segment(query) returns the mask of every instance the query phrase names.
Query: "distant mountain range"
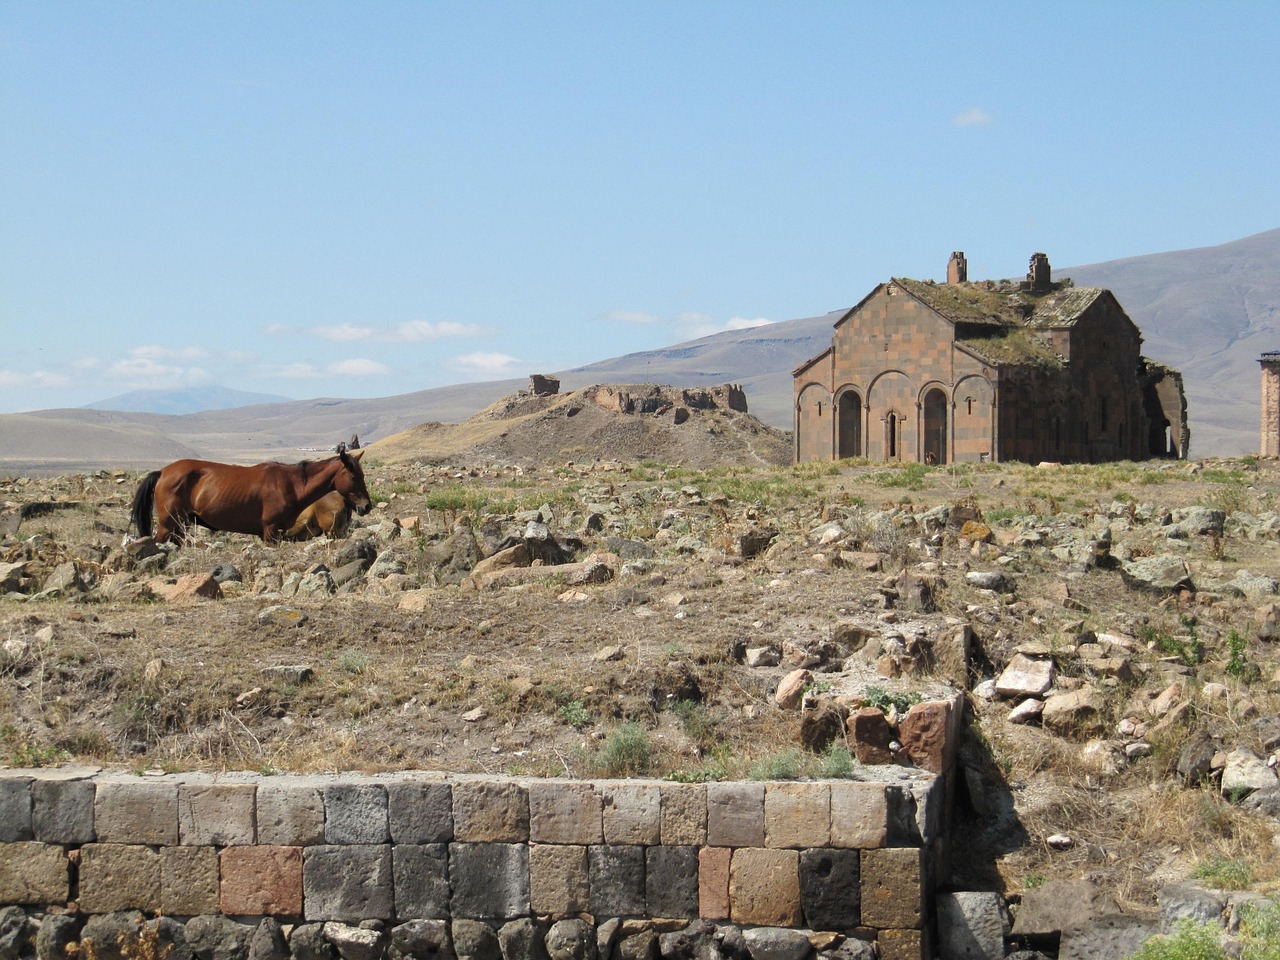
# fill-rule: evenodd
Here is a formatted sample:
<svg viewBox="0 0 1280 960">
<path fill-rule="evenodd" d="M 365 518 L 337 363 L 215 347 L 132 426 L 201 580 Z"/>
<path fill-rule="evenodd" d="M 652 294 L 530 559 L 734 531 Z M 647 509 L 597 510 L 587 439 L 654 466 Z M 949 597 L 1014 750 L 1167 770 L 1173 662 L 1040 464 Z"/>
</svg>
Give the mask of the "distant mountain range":
<svg viewBox="0 0 1280 960">
<path fill-rule="evenodd" d="M 259 404 L 288 402 L 292 399 L 284 396 L 241 391 L 219 386 L 208 386 L 174 390 L 150 389 L 130 392 L 85 405 L 83 409 L 178 415 L 214 410 L 231 409 Z"/>
<path fill-rule="evenodd" d="M 1054 268 L 1054 278 L 1071 277 L 1077 285 L 1109 287 L 1144 334 L 1144 354 L 1182 371 L 1188 396 L 1192 456 L 1253 454 L 1259 449 L 1260 354 L 1280 348 L 1280 228 L 1219 246 L 1135 257 L 1093 265 Z M 141 468 L 190 454 L 244 463 L 269 458 L 287 460 L 326 450 L 355 433 L 366 443 L 425 422 L 460 422 L 487 405 L 526 386 L 527 378 L 456 385 L 387 398 L 286 401 L 274 398 L 248 406 L 169 415 L 101 409 L 57 410 L 0 416 L 0 472 L 65 471 L 115 466 Z M 792 429 L 792 370 L 830 345 L 833 325 L 848 307 L 825 314 L 719 334 L 655 350 L 634 353 L 559 372 L 564 390 L 604 383 L 658 383 L 695 387 L 730 382 L 743 385 L 752 414 L 781 429 Z M 850 305 L 870 291 L 852 290 Z M 98 409 L 123 398 L 92 405 Z"/>
</svg>

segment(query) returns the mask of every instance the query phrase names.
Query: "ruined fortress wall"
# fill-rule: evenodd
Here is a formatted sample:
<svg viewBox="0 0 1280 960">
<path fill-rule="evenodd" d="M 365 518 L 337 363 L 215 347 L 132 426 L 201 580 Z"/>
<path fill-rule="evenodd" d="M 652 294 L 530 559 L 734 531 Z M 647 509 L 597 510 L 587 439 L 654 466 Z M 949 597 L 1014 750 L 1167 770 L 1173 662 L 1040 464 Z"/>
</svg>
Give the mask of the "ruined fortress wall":
<svg viewBox="0 0 1280 960">
<path fill-rule="evenodd" d="M 884 957 L 930 957 L 931 894 L 946 816 L 946 777 L 923 770 L 889 766 L 862 769 L 883 779 L 862 781 L 681 783 L 645 780 L 572 781 L 414 773 L 324 776 L 176 774 L 151 777 L 73 769 L 0 770 L 0 905 L 23 905 L 32 915 L 69 910 L 83 916 L 134 910 L 169 916 L 273 917 L 284 923 L 478 919 L 496 924 L 522 917 L 702 918 L 733 923 L 839 931 L 879 941 Z"/>
</svg>

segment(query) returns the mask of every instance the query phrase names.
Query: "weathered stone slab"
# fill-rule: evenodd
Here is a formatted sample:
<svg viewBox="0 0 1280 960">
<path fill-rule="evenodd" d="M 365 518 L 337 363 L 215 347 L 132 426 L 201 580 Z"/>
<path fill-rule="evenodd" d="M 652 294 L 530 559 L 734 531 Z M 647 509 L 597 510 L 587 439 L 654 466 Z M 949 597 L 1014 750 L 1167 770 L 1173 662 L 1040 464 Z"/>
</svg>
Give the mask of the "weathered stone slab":
<svg viewBox="0 0 1280 960">
<path fill-rule="evenodd" d="M 70 898 L 70 862 L 62 846 L 27 841 L 0 844 L 0 904 L 30 904 L 39 905 L 64 903 Z"/>
<path fill-rule="evenodd" d="M 720 847 L 703 847 L 699 849 L 698 871 L 699 893 L 699 915 L 706 920 L 728 920 L 730 915 L 729 883 L 732 849 Z"/>
<path fill-rule="evenodd" d="M 880 784 L 844 781 L 830 783 L 830 843 L 833 847 L 866 849 L 885 846 L 888 839 L 889 812 L 885 786 Z"/>
<path fill-rule="evenodd" d="M 657 845 L 661 842 L 661 815 L 662 793 L 658 783 L 631 783 L 623 781 L 608 781 L 595 785 L 603 805 L 603 842 L 610 844 L 628 843 L 632 844 Z"/>
<path fill-rule="evenodd" d="M 159 911 L 161 906 L 161 858 L 154 848 L 138 844 L 94 843 L 81 847 L 79 875 L 79 906 L 87 914 L 101 914 L 133 909 L 150 912 Z"/>
<path fill-rule="evenodd" d="M 594 845 L 588 849 L 590 884 L 591 913 L 600 917 L 642 916 L 645 911 L 645 849 L 632 845 Z"/>
<path fill-rule="evenodd" d="M 450 917 L 450 892 L 448 876 L 448 846 L 444 843 L 414 844 L 398 843 L 393 846 L 393 872 L 396 915 L 400 917 L 444 920 Z"/>
<path fill-rule="evenodd" d="M 306 919 L 358 922 L 367 919 L 389 919 L 393 913 L 393 881 L 391 849 L 389 845 L 375 844 L 326 845 L 303 848 L 303 889 Z"/>
<path fill-rule="evenodd" d="M 446 843 L 453 839 L 452 789 L 449 783 L 422 781 L 404 781 L 387 784 L 390 835 L 393 843 L 427 844 Z"/>
<path fill-rule="evenodd" d="M 529 809 L 529 837 L 532 842 L 573 844 L 580 845 L 597 844 L 603 842 L 602 801 L 591 784 L 579 781 L 546 780 L 533 782 L 528 786 Z"/>
<path fill-rule="evenodd" d="M 451 915 L 456 918 L 504 920 L 527 915 L 530 911 L 529 866 L 529 846 L 523 843 L 455 843 L 449 845 L 449 874 L 452 891 L 451 900 Z M 457 792 L 455 788 L 455 819 L 457 811 Z"/>
<path fill-rule="evenodd" d="M 1010 919 L 1004 899 L 998 893 L 988 892 L 963 891 L 939 894 L 936 900 L 938 941 L 942 956 L 980 960 L 1003 960 L 1005 955 L 1004 938 L 1009 933 Z"/>
<path fill-rule="evenodd" d="M 34 838 L 32 813 L 33 809 L 31 783 L 30 778 L 8 776 L 0 778 L 0 842 L 14 842 L 29 841 Z"/>
<path fill-rule="evenodd" d="M 921 930 L 917 929 L 885 929 L 879 931 L 877 936 L 878 960 L 932 960 L 934 954 Z"/>
<path fill-rule="evenodd" d="M 653 846 L 645 848 L 646 910 L 649 916 L 662 918 L 697 917 L 699 912 L 698 848 L 691 846 Z"/>
<path fill-rule="evenodd" d="M 799 926 L 802 921 L 799 873 L 799 853 L 793 850 L 753 848 L 733 850 L 730 868 L 730 916 L 734 923 L 786 927 Z"/>
<path fill-rule="evenodd" d="M 808 849 L 800 852 L 800 885 L 801 907 L 806 925 L 815 930 L 837 931 L 850 929 L 860 924 L 860 859 L 858 850 L 846 849 Z"/>
<path fill-rule="evenodd" d="M 705 784 L 664 783 L 660 785 L 660 831 L 662 844 L 683 844 L 700 845 L 707 842 L 707 809 Z"/>
<path fill-rule="evenodd" d="M 1152 918 L 1118 914 L 1109 916 L 1096 917 L 1087 925 L 1063 930 L 1058 955 L 1059 960 L 1123 960 L 1133 956 L 1147 939 L 1161 932 L 1158 921 Z"/>
<path fill-rule="evenodd" d="M 707 842 L 713 846 L 742 847 L 759 847 L 764 845 L 764 784 L 748 782 L 713 782 L 706 785 L 707 808 Z"/>
<path fill-rule="evenodd" d="M 183 783 L 179 784 L 178 795 L 179 842 L 184 845 L 205 846 L 251 845 L 256 841 L 255 816 L 255 785 L 243 783 Z"/>
<path fill-rule="evenodd" d="M 230 847 L 221 851 L 220 860 L 222 882 L 220 889 L 221 912 L 231 915 L 254 915 L 301 916 L 303 912 L 303 847 L 258 845 L 251 847 Z"/>
<path fill-rule="evenodd" d="M 177 845 L 179 837 L 178 818 L 178 787 L 176 782 L 164 782 L 133 780 L 102 780 L 97 782 L 94 812 L 95 831 L 99 842 L 117 844 Z"/>
<path fill-rule="evenodd" d="M 589 874 L 587 846 L 531 844 L 529 848 L 530 900 L 532 912 L 539 915 L 564 916 L 586 912 L 589 908 Z"/>
<path fill-rule="evenodd" d="M 792 848 L 825 847 L 830 843 L 830 786 L 824 783 L 781 782 L 766 784 L 764 815 L 765 821 L 765 844 L 770 847 Z"/>
<path fill-rule="evenodd" d="M 454 836 L 456 840 L 471 843 L 526 843 L 529 839 L 529 801 L 527 788 L 521 784 L 507 781 L 481 780 L 460 780 L 452 783 Z"/>
<path fill-rule="evenodd" d="M 164 847 L 159 849 L 161 873 L 160 909 L 163 914 L 174 916 L 192 916 L 218 912 L 220 903 L 219 890 L 219 861 L 217 850 L 211 846 L 189 846 L 185 847 Z"/>
<path fill-rule="evenodd" d="M 36 838 L 44 842 L 74 845 L 95 841 L 94 814 L 95 784 L 88 780 L 36 780 L 32 785 L 33 807 L 33 825 Z"/>
<path fill-rule="evenodd" d="M 258 785 L 256 795 L 256 824 L 259 843 L 283 846 L 307 846 L 325 843 L 325 819 L 323 797 L 317 784 L 296 781 L 292 778 L 271 778 Z"/>
<path fill-rule="evenodd" d="M 924 915 L 922 896 L 922 882 L 924 875 L 923 849 L 910 847 L 865 850 L 861 852 L 860 865 L 861 892 L 860 901 L 862 922 L 869 926 L 880 928 L 919 929 Z"/>
<path fill-rule="evenodd" d="M 330 844 L 378 845 L 387 843 L 389 839 L 388 799 L 385 786 L 378 783 L 335 783 L 324 787 L 323 794 L 325 817 L 325 840 Z"/>
</svg>

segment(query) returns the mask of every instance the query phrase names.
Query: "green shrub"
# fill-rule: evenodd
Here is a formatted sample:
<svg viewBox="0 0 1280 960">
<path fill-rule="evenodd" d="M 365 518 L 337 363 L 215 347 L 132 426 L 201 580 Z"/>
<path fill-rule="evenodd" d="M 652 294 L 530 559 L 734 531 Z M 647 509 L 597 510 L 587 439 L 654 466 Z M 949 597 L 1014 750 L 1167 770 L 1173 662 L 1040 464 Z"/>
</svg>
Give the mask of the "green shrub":
<svg viewBox="0 0 1280 960">
<path fill-rule="evenodd" d="M 748 779 L 762 781 L 785 780 L 794 780 L 802 775 L 808 758 L 800 748 L 792 747 L 769 755 L 758 760 L 752 764 L 748 772 Z"/>
<path fill-rule="evenodd" d="M 1248 887 L 1252 878 L 1251 868 L 1245 860 L 1218 857 L 1199 863 L 1192 872 L 1192 878 L 1205 881 L 1216 888 L 1227 890 L 1242 890 Z"/>
</svg>

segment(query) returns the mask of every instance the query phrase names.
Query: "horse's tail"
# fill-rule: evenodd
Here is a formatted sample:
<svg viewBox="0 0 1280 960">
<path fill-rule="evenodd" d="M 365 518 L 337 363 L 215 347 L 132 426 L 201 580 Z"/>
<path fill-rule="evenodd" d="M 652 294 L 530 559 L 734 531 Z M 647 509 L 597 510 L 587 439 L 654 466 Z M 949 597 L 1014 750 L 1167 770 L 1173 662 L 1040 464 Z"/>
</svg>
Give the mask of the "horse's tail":
<svg viewBox="0 0 1280 960">
<path fill-rule="evenodd" d="M 147 537 L 152 535 L 152 517 L 154 502 L 154 492 L 161 474 L 158 470 L 150 473 L 143 479 L 135 495 L 131 515 L 131 522 L 137 529 L 139 536 Z"/>
</svg>

